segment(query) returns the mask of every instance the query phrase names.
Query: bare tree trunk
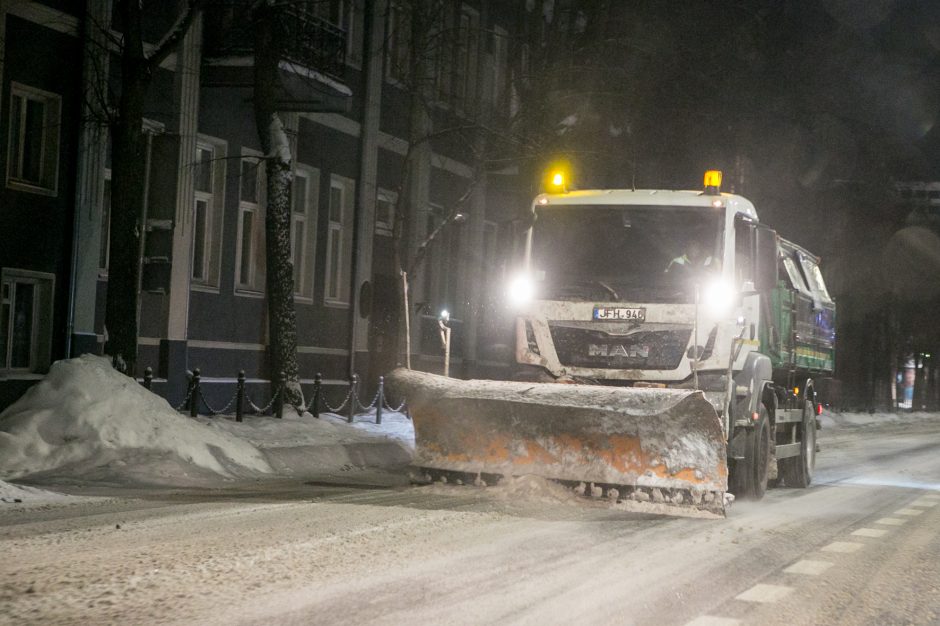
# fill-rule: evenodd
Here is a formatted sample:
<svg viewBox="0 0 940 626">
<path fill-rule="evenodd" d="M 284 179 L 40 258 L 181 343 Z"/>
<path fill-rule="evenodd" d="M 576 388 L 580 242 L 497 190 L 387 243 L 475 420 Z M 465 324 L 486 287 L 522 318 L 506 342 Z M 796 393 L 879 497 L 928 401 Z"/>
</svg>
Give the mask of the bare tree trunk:
<svg viewBox="0 0 940 626">
<path fill-rule="evenodd" d="M 133 377 L 136 371 L 139 307 L 140 258 L 141 239 L 144 226 L 144 184 L 146 173 L 146 137 L 143 131 L 143 114 L 147 90 L 152 77 L 143 48 L 140 6 L 138 2 L 124 0 L 119 4 L 124 27 L 124 48 L 121 60 L 122 81 L 118 115 L 112 129 L 112 200 L 110 230 L 110 254 L 106 312 L 107 340 L 105 350 L 111 357 L 116 368 Z"/>
<path fill-rule="evenodd" d="M 148 56 L 144 50 L 141 3 L 135 0 L 117 0 L 117 12 L 122 21 L 121 82 L 117 116 L 111 121 L 112 161 L 112 186 L 109 239 L 110 243 L 109 273 L 105 319 L 107 337 L 105 352 L 111 356 L 115 367 L 131 376 L 136 374 L 139 312 L 139 294 L 142 244 L 145 225 L 145 185 L 147 170 L 147 138 L 143 130 L 144 110 L 148 89 L 159 66 L 182 41 L 206 0 L 189 0 L 186 8 L 181 11 L 176 22 L 159 44 Z"/>
<path fill-rule="evenodd" d="M 268 310 L 270 367 L 273 381 L 283 373 L 287 384 L 285 401 L 295 404 L 303 404 L 297 357 L 296 313 L 294 303 L 293 269 L 291 255 L 291 189 L 293 177 L 289 141 L 282 122 L 276 109 L 276 90 L 280 57 L 276 39 L 278 10 L 272 3 L 262 2 L 255 11 L 255 66 L 254 105 L 257 130 L 265 157 L 266 191 L 265 241 L 266 245 L 266 291 Z"/>
</svg>

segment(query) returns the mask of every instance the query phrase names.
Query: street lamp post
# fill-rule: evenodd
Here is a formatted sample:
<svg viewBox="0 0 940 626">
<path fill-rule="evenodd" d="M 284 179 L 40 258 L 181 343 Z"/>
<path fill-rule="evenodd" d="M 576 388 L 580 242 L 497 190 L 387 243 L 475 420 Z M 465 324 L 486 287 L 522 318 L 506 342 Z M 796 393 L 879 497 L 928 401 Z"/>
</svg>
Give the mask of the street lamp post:
<svg viewBox="0 0 940 626">
<path fill-rule="evenodd" d="M 449 378 L 450 345 L 451 341 L 451 329 L 449 325 L 450 318 L 449 313 L 445 308 L 440 314 L 438 320 L 441 340 L 444 351 L 444 370 L 443 375 Z"/>
</svg>

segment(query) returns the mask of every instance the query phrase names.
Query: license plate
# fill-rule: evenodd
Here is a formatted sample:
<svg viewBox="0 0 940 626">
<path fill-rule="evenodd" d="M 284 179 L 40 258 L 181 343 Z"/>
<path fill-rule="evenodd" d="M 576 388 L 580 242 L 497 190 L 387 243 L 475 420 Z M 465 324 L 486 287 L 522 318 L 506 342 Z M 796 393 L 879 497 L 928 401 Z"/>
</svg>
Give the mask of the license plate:
<svg viewBox="0 0 940 626">
<path fill-rule="evenodd" d="M 610 320 L 645 321 L 646 312 L 646 308 L 603 307 L 595 306 L 593 312 L 593 319 L 598 320 Z"/>
</svg>

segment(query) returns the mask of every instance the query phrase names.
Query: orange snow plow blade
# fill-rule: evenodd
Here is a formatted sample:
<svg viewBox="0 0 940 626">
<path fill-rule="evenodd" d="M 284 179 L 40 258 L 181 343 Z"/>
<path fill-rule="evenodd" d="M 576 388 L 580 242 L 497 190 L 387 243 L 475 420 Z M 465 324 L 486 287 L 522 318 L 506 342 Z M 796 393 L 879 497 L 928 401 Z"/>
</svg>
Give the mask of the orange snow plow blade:
<svg viewBox="0 0 940 626">
<path fill-rule="evenodd" d="M 414 464 L 422 469 L 427 478 L 491 483 L 503 476 L 535 475 L 565 483 L 586 494 L 605 498 L 618 508 L 682 514 L 699 511 L 723 515 L 727 478 L 726 446 L 718 414 L 700 391 L 453 379 L 399 368 L 388 379 L 395 394 L 406 399 L 414 422 L 416 445 Z"/>
</svg>

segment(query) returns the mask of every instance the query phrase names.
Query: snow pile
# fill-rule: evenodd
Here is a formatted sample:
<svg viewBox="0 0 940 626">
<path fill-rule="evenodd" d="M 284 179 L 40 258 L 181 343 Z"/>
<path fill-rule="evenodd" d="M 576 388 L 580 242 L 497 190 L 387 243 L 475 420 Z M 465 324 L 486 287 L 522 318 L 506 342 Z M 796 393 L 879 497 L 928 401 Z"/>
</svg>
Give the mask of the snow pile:
<svg viewBox="0 0 940 626">
<path fill-rule="evenodd" d="M 523 475 L 525 476 L 509 477 L 502 480 L 494 487 L 487 489 L 489 495 L 501 500 L 512 501 L 522 500 L 549 504 L 562 503 L 581 503 L 583 499 L 572 490 L 568 489 L 556 482 L 534 475 Z"/>
<path fill-rule="evenodd" d="M 366 467 L 399 468 L 411 463 L 414 446 L 414 432 L 411 420 L 399 413 L 384 413 L 382 425 L 375 425 L 374 416 L 358 415 L 354 424 L 347 423 L 346 418 L 331 414 L 321 414 L 319 420 L 308 413 L 301 416 L 286 408 L 283 418 L 263 417 L 251 417 L 240 423 L 230 419 L 199 418 L 210 426 L 252 444 L 262 450 L 270 464 L 278 474 L 298 478 Z"/>
<path fill-rule="evenodd" d="M 153 463 L 155 459 L 174 466 L 174 474 L 180 466 L 225 477 L 272 472 L 263 454 L 253 445 L 219 429 L 207 427 L 174 411 L 165 400 L 145 389 L 135 381 L 115 371 L 106 358 L 85 355 L 78 358 L 55 363 L 46 377 L 0 415 L 0 477 L 11 478 L 69 468 L 71 474 L 80 473 L 76 466 L 86 469 L 106 465 L 123 467 L 129 464 Z"/>
<path fill-rule="evenodd" d="M 502 479 L 494 486 L 463 485 L 459 486 L 437 482 L 421 488 L 425 492 L 441 495 L 454 496 L 464 496 L 471 494 L 482 496 L 492 500 L 515 503 L 566 504 L 584 505 L 588 501 L 573 491 L 554 481 L 535 475 L 524 475 L 520 476 L 508 476 Z"/>
<path fill-rule="evenodd" d="M 925 412 L 910 412 L 906 411 L 898 412 L 837 412 L 825 410 L 820 417 L 823 427 L 859 427 L 889 423 L 908 423 L 937 418 L 937 413 Z"/>
<path fill-rule="evenodd" d="M 0 502 L 5 503 L 25 503 L 29 504 L 71 500 L 77 499 L 76 497 L 40 489 L 34 487 L 17 485 L 0 481 Z"/>
</svg>

